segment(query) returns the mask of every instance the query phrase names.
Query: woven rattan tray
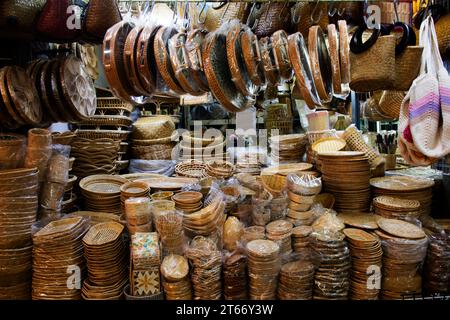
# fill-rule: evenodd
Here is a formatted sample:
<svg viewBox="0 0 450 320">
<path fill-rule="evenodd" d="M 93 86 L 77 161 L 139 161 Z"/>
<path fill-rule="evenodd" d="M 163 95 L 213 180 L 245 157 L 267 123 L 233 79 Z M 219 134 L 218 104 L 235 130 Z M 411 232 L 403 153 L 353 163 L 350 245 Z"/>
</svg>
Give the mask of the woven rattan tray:
<svg viewBox="0 0 450 320">
<path fill-rule="evenodd" d="M 88 246 L 100 246 L 116 241 L 122 233 L 124 229 L 124 226 L 116 222 L 103 222 L 105 223 L 100 223 L 93 226 L 91 228 L 88 232 L 83 238 L 83 243 Z"/>
</svg>

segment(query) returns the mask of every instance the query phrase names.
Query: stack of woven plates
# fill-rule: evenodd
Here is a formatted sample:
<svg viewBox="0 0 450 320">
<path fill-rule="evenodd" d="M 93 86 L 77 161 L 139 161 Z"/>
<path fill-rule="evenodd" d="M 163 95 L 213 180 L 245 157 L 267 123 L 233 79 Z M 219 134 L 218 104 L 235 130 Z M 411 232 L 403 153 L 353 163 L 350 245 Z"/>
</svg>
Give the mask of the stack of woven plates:
<svg viewBox="0 0 450 320">
<path fill-rule="evenodd" d="M 272 161 L 276 163 L 293 163 L 300 162 L 302 158 L 306 151 L 307 142 L 307 138 L 305 134 L 292 134 L 286 135 L 274 136 L 270 138 L 270 142 L 271 156 Z"/>
<path fill-rule="evenodd" d="M 437 228 L 424 229 L 430 241 L 430 243 L 424 267 L 424 288 L 427 294 L 434 294 L 439 293 L 444 294 L 450 292 L 450 281 L 448 281 L 449 269 L 449 258 L 448 252 L 450 252 L 450 235 L 448 231 L 443 230 L 440 226 Z"/>
<path fill-rule="evenodd" d="M 291 222 L 283 220 L 278 220 L 270 223 L 266 226 L 266 233 L 267 239 L 275 242 L 279 245 L 280 249 L 280 253 L 282 256 L 292 253 L 291 237 L 292 233 L 293 225 Z"/>
<path fill-rule="evenodd" d="M 309 171 L 313 166 L 312 164 L 308 163 L 299 162 L 297 163 L 283 164 L 269 167 L 264 169 L 261 171 L 261 175 L 276 175 L 287 176 L 287 175 L 292 173 L 301 176 L 305 174 L 311 174 L 316 176 L 318 174 L 317 172 Z"/>
<path fill-rule="evenodd" d="M 74 282 L 72 287 L 68 287 L 68 270 L 74 266 L 80 267 L 80 275 L 84 274 L 85 270 L 85 260 L 83 254 L 83 244 L 81 239 L 88 230 L 90 226 L 88 220 L 82 217 L 73 217 L 51 222 L 39 231 L 33 237 L 33 287 L 32 296 L 34 300 L 81 300 L 81 290 L 76 288 L 78 283 Z"/>
<path fill-rule="evenodd" d="M 309 253 L 310 236 L 312 232 L 312 227 L 308 226 L 299 226 L 292 229 L 292 246 L 295 253 Z"/>
<path fill-rule="evenodd" d="M 140 118 L 136 123 L 135 121 L 132 137 L 132 155 L 134 159 L 153 160 L 167 160 L 172 159 L 172 153 L 174 145 L 174 141 L 172 139 L 175 129 L 175 125 L 169 116 L 157 116 L 153 117 L 148 117 Z"/>
<path fill-rule="evenodd" d="M 16 169 L 12 170 L 4 170 L 0 172 L 0 285 L 0 299 L 30 299 L 30 294 L 32 259 L 32 249 L 31 226 L 36 220 L 38 205 L 38 173 L 36 169 Z"/>
<path fill-rule="evenodd" d="M 172 199 L 175 203 L 177 209 L 182 211 L 186 214 L 195 213 L 193 212 L 199 211 L 202 207 L 202 201 L 203 195 L 201 192 L 189 191 L 185 191 L 187 192 L 182 192 L 178 193 L 172 197 Z"/>
<path fill-rule="evenodd" d="M 120 215 L 121 212 L 121 193 L 120 189 L 122 185 L 128 182 L 126 179 L 118 176 L 102 175 L 92 175 L 81 180 L 80 185 L 81 193 L 84 199 L 86 210 L 113 213 Z"/>
<path fill-rule="evenodd" d="M 277 292 L 278 278 L 281 263 L 279 254 L 280 252 L 280 247 L 275 242 L 268 240 L 253 240 L 247 244 L 248 266 L 248 272 L 250 284 L 250 300 L 275 300 Z"/>
<path fill-rule="evenodd" d="M 241 238 L 242 242 L 247 243 L 254 240 L 264 240 L 266 237 L 265 231 L 265 227 L 261 226 L 251 226 L 244 229 L 244 232 Z"/>
<path fill-rule="evenodd" d="M 216 243 L 209 238 L 198 236 L 192 240 L 186 254 L 193 268 L 191 274 L 191 279 L 193 286 L 195 300 L 220 300 L 222 295 L 222 284 L 221 280 L 222 264 L 222 256 L 220 251 L 218 251 Z"/>
<path fill-rule="evenodd" d="M 128 281 L 128 261 L 124 243 L 122 237 L 124 229 L 123 225 L 115 222 L 107 222 L 94 225 L 83 238 L 84 254 L 87 262 L 88 272 L 88 278 L 84 281 L 82 289 L 82 297 L 86 300 L 116 300 L 120 299 L 124 288 Z"/>
<path fill-rule="evenodd" d="M 161 265 L 161 274 L 163 278 L 163 284 L 165 295 L 167 300 L 192 300 L 192 291 L 191 282 L 189 278 L 189 267 L 188 260 L 184 256 L 171 254 L 165 257 Z"/>
<path fill-rule="evenodd" d="M 368 212 L 370 207 L 371 198 L 370 189 L 370 165 L 367 157 L 363 152 L 342 151 L 337 152 L 322 153 L 318 156 L 322 164 L 322 180 L 324 185 L 324 189 L 335 196 L 335 209 L 339 212 Z"/>
<path fill-rule="evenodd" d="M 175 172 L 178 176 L 183 177 L 194 178 L 201 179 L 207 177 L 208 175 L 206 171 L 206 166 L 204 162 L 195 160 L 189 160 L 178 163 L 175 168 Z"/>
<path fill-rule="evenodd" d="M 252 163 L 239 161 L 239 162 L 236 163 L 236 173 L 244 173 L 256 176 L 260 175 L 261 171 L 261 165 Z"/>
<path fill-rule="evenodd" d="M 349 272 L 351 265 L 349 250 L 343 233 L 337 233 L 325 233 L 321 234 L 313 233 L 311 239 L 311 245 L 312 251 L 320 257 L 320 264 L 314 276 L 314 299 L 321 300 L 347 300 L 349 288 Z"/>
<path fill-rule="evenodd" d="M 221 160 L 211 160 L 206 163 L 206 171 L 209 176 L 212 177 L 219 179 L 227 179 L 233 176 L 233 175 L 235 171 L 235 167 L 232 163 Z"/>
<path fill-rule="evenodd" d="M 346 236 L 349 246 L 352 263 L 352 268 L 350 274 L 350 292 L 349 297 L 353 300 L 378 300 L 379 289 L 375 284 L 373 287 L 367 286 L 373 273 L 368 273 L 369 270 L 373 270 L 377 272 L 381 270 L 382 260 L 382 253 L 381 243 L 378 237 L 360 229 L 348 228 L 343 231 Z"/>
<path fill-rule="evenodd" d="M 420 202 L 421 204 L 419 211 L 420 215 L 425 214 L 429 215 L 430 213 L 433 193 L 432 188 L 434 185 L 434 181 L 429 179 L 420 178 L 416 178 L 408 176 L 387 176 L 379 178 L 374 178 L 370 180 L 374 197 L 385 195 L 403 199 L 416 200 Z"/>
<path fill-rule="evenodd" d="M 132 121 L 130 117 L 122 115 L 93 115 L 82 121 L 79 125 L 79 129 L 78 133 L 79 137 L 90 139 L 101 139 L 105 138 L 112 139 L 118 141 L 126 141 L 128 138 L 131 132 L 129 129 L 132 123 Z"/>
<path fill-rule="evenodd" d="M 221 160 L 225 161 L 229 161 L 229 157 L 228 154 L 224 153 L 224 145 L 223 136 L 221 133 L 217 133 L 215 136 L 207 137 L 196 137 L 194 133 L 186 132 L 182 136 L 182 140 L 180 144 L 180 152 L 181 160 L 190 160 L 194 159 L 200 161 Z"/>
<path fill-rule="evenodd" d="M 75 158 L 75 161 L 73 167 L 73 174 L 80 178 L 83 178 L 90 175 L 99 174 L 113 174 L 116 169 L 116 162 L 118 158 L 118 154 L 120 147 L 120 142 L 109 139 L 87 139 L 78 137 L 72 142 L 71 156 Z"/>
<path fill-rule="evenodd" d="M 420 202 L 416 200 L 403 199 L 387 196 L 380 196 L 373 199 L 373 205 L 375 213 L 376 214 L 383 217 L 408 221 L 409 220 L 419 218 L 420 212 Z"/>
<path fill-rule="evenodd" d="M 378 218 L 377 223 L 381 230 L 374 231 L 381 239 L 383 254 L 383 261 L 381 295 L 381 299 L 399 299 L 410 298 L 414 295 L 420 295 L 422 291 L 422 279 L 420 270 L 426 256 L 429 241 L 424 231 L 419 227 L 408 222 L 394 219 Z"/>
<path fill-rule="evenodd" d="M 188 214 L 183 217 L 183 226 L 184 230 L 188 235 L 193 236 L 198 235 L 207 236 L 212 234 L 221 229 L 225 220 L 224 212 L 225 208 L 225 204 L 220 195 L 218 195 L 212 200 L 210 204 L 206 206 L 202 209 L 194 213 Z"/>
<path fill-rule="evenodd" d="M 224 293 L 224 298 L 227 300 L 248 300 L 247 275 L 246 271 L 247 267 L 247 258 L 244 252 L 235 251 L 224 258 L 223 269 Z"/>
<path fill-rule="evenodd" d="M 314 272 L 314 264 L 308 261 L 295 261 L 284 264 L 281 269 L 278 286 L 278 298 L 281 300 L 311 300 L 313 296 Z"/>
</svg>

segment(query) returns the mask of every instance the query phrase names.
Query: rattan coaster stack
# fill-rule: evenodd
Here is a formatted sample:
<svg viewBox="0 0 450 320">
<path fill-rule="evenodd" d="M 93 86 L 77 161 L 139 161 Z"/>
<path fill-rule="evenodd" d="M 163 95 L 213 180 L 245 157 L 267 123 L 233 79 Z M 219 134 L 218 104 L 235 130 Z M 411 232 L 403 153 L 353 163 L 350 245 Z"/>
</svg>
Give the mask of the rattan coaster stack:
<svg viewBox="0 0 450 320">
<path fill-rule="evenodd" d="M 370 165 L 367 157 L 363 152 L 340 151 L 338 152 L 322 153 L 318 156 L 322 164 L 322 179 L 325 191 L 333 194 L 336 201 L 334 206 L 337 212 L 368 212 L 370 207 L 371 198 L 370 189 Z"/>
<path fill-rule="evenodd" d="M 368 286 L 372 273 L 367 271 L 373 270 L 377 271 L 381 270 L 382 262 L 382 254 L 381 241 L 377 236 L 356 228 L 348 228 L 343 231 L 349 244 L 350 253 L 352 262 L 352 267 L 350 273 L 350 289 L 349 298 L 353 300 L 378 300 L 379 289 L 376 285 Z"/>
<path fill-rule="evenodd" d="M 171 254 L 165 257 L 161 265 L 161 274 L 163 278 L 163 284 L 165 295 L 167 300 L 192 300 L 192 289 L 191 282 L 189 276 L 189 265 L 188 261 L 184 256 Z"/>
<path fill-rule="evenodd" d="M 123 239 L 124 226 L 115 222 L 98 223 L 91 227 L 87 234 L 83 237 L 84 255 L 87 262 L 88 272 L 88 278 L 83 282 L 82 295 L 83 299 L 88 300 L 117 300 L 121 298 L 124 288 L 128 281 L 128 260 Z"/>
<path fill-rule="evenodd" d="M 230 254 L 225 254 L 225 259 L 223 265 L 223 280 L 224 296 L 225 300 L 248 300 L 247 273 L 246 271 L 247 267 L 247 256 L 242 252 L 236 251 Z"/>
<path fill-rule="evenodd" d="M 376 197 L 384 195 L 404 199 L 420 201 L 421 205 L 419 211 L 420 215 L 423 214 L 429 215 L 431 210 L 432 197 L 433 193 L 432 188 L 434 184 L 433 180 L 420 178 L 416 178 L 408 176 L 387 176 L 379 178 L 374 178 L 370 180 L 373 196 Z"/>
<path fill-rule="evenodd" d="M 76 267 L 80 268 L 80 276 L 85 275 L 86 268 L 85 259 L 83 253 L 83 244 L 81 239 L 88 230 L 90 226 L 88 220 L 82 217 L 73 217 L 51 222 L 39 231 L 33 235 L 33 285 L 32 296 L 33 300 L 81 300 L 81 290 L 77 288 L 76 278 L 72 284 L 71 282 L 72 287 L 68 287 L 68 271 Z"/>
<path fill-rule="evenodd" d="M 311 300 L 313 296 L 314 272 L 314 264 L 308 261 L 295 261 L 284 264 L 281 268 L 278 286 L 278 298 L 281 300 Z"/>
<path fill-rule="evenodd" d="M 305 134 L 291 134 L 287 135 L 272 136 L 270 140 L 271 158 L 274 163 L 295 163 L 300 162 L 302 158 L 306 151 L 307 142 L 307 138 Z"/>
<path fill-rule="evenodd" d="M 191 279 L 194 292 L 194 299 L 199 300 L 220 300 L 222 296 L 222 283 L 221 279 L 222 267 L 222 257 L 221 252 L 217 249 L 217 245 L 210 238 L 206 238 L 201 236 L 196 236 L 191 242 L 187 250 L 186 254 L 192 266 Z"/>
<path fill-rule="evenodd" d="M 266 235 L 267 239 L 277 243 L 280 248 L 280 255 L 283 256 L 290 254 L 292 251 L 291 237 L 292 233 L 293 225 L 291 222 L 284 220 L 278 220 L 270 223 L 266 226 Z"/>
<path fill-rule="evenodd" d="M 121 211 L 121 194 L 120 187 L 129 181 L 119 176 L 103 175 L 93 175 L 82 179 L 80 182 L 81 193 L 84 199 L 85 209 L 89 211 L 93 211 L 113 213 L 120 215 Z"/>
<path fill-rule="evenodd" d="M 279 270 L 280 272 L 281 263 L 279 254 L 280 252 L 280 247 L 275 242 L 268 240 L 253 240 L 247 244 L 248 266 L 248 272 L 250 288 L 250 300 L 273 300 L 276 298 Z"/>
<path fill-rule="evenodd" d="M 387 196 L 380 196 L 373 199 L 373 206 L 375 214 L 387 218 L 404 220 L 407 221 L 413 219 L 419 218 L 421 205 L 419 201 L 415 200 L 404 199 Z"/>
<path fill-rule="evenodd" d="M 324 232 L 322 233 L 313 233 L 311 237 L 311 246 L 312 250 L 320 259 L 320 264 L 314 276 L 314 299 L 319 300 L 347 300 L 349 288 L 349 273 L 351 266 L 350 255 L 344 234 L 340 233 Z"/>
</svg>

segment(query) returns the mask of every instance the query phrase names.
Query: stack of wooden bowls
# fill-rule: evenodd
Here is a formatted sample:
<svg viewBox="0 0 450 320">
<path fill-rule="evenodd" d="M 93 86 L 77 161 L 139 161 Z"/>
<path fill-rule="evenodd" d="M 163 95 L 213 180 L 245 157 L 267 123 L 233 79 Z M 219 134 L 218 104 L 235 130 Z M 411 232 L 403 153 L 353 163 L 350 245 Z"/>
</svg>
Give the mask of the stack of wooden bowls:
<svg viewBox="0 0 450 320">
<path fill-rule="evenodd" d="M 82 179 L 80 182 L 81 193 L 83 197 L 85 205 L 85 209 L 89 211 L 95 211 L 113 213 L 119 215 L 121 214 L 121 194 L 120 187 L 129 181 L 118 176 L 102 175 L 93 175 Z"/>
<path fill-rule="evenodd" d="M 369 181 L 372 188 L 372 192 L 374 197 L 385 195 L 403 199 L 414 200 L 419 201 L 421 205 L 419 211 L 420 215 L 424 214 L 429 215 L 431 210 L 431 206 L 433 193 L 432 189 L 434 185 L 434 181 L 429 179 L 419 178 L 407 176 L 387 176 L 379 178 L 374 178 Z"/>
<path fill-rule="evenodd" d="M 189 264 L 187 259 L 184 256 L 172 254 L 165 257 L 161 265 L 161 274 L 163 278 L 163 286 L 165 294 L 166 300 L 192 300 L 192 290 L 191 281 L 189 277 Z"/>
<path fill-rule="evenodd" d="M 315 269 L 314 264 L 305 260 L 295 261 L 284 264 L 281 268 L 278 286 L 278 298 L 281 300 L 311 300 L 313 296 L 314 273 Z"/>
<path fill-rule="evenodd" d="M 279 220 L 269 223 L 266 227 L 266 235 L 267 239 L 273 241 L 279 245 L 280 249 L 280 255 L 284 256 L 289 255 L 292 251 L 291 237 L 292 233 L 293 225 L 291 222 L 284 220 Z"/>
<path fill-rule="evenodd" d="M 204 195 L 200 192 L 190 191 L 184 191 L 186 192 L 181 192 L 174 195 L 172 199 L 175 203 L 176 209 L 181 211 L 187 214 L 193 213 L 200 210 L 203 205 L 202 200 Z"/>
<path fill-rule="evenodd" d="M 419 218 L 420 214 L 420 202 L 417 200 L 404 199 L 387 196 L 380 196 L 373 199 L 373 206 L 375 214 L 387 218 L 403 220 L 408 221 Z"/>
<path fill-rule="evenodd" d="M 248 266 L 248 273 L 250 285 L 250 291 L 249 295 L 251 300 L 275 300 L 277 293 L 278 277 L 281 265 L 280 256 L 280 247 L 275 242 L 268 240 L 253 240 L 247 244 Z"/>
<path fill-rule="evenodd" d="M 51 222 L 36 233 L 33 237 L 33 289 L 32 294 L 33 300 L 81 300 L 81 290 L 76 288 L 76 282 L 72 288 L 68 287 L 67 271 L 74 266 L 80 267 L 80 276 L 85 273 L 86 266 L 83 254 L 83 244 L 81 240 L 83 236 L 89 229 L 89 224 L 88 220 L 82 217 L 73 217 Z"/>
<path fill-rule="evenodd" d="M 91 227 L 87 234 L 83 237 L 84 255 L 87 262 L 88 272 L 88 278 L 84 281 L 82 289 L 82 297 L 86 300 L 119 300 L 128 281 L 128 262 L 125 245 L 122 237 L 124 229 L 123 225 L 115 222 L 98 223 Z"/>
<path fill-rule="evenodd" d="M 349 298 L 353 300 L 378 300 L 379 288 L 375 285 L 371 287 L 369 286 L 371 274 L 367 271 L 373 270 L 376 272 L 381 270 L 382 262 L 382 256 L 383 252 L 381 246 L 381 242 L 377 236 L 356 228 L 348 228 L 343 230 L 349 244 L 350 253 L 352 262 L 352 267 L 350 273 L 350 289 Z"/>
<path fill-rule="evenodd" d="M 335 207 L 336 211 L 341 212 L 368 212 L 371 204 L 370 183 L 370 165 L 367 157 L 363 152 L 341 151 L 336 152 L 324 153 L 319 154 L 319 158 L 322 164 L 322 179 L 325 190 L 334 195 L 336 200 Z"/>
<path fill-rule="evenodd" d="M 31 227 L 36 220 L 38 207 L 38 173 L 36 168 L 32 169 L 25 169 L 3 170 L 0 174 L 0 223 L 1 227 L 0 238 L 0 298 L 7 299 L 29 299 L 31 291 L 32 247 Z"/>
<path fill-rule="evenodd" d="M 422 279 L 420 271 L 426 257 L 429 241 L 424 231 L 419 227 L 411 223 L 405 221 L 392 219 L 378 218 L 377 223 L 381 230 L 376 230 L 375 232 L 381 240 L 383 250 L 381 296 L 382 299 L 401 299 L 410 298 L 414 295 L 422 294 Z"/>
<path fill-rule="evenodd" d="M 191 242 L 187 250 L 186 254 L 192 266 L 191 278 L 194 294 L 194 299 L 199 300 L 220 300 L 222 296 L 222 283 L 221 279 L 222 269 L 222 253 L 217 249 L 217 245 L 212 239 L 200 236 L 196 236 Z"/>
</svg>

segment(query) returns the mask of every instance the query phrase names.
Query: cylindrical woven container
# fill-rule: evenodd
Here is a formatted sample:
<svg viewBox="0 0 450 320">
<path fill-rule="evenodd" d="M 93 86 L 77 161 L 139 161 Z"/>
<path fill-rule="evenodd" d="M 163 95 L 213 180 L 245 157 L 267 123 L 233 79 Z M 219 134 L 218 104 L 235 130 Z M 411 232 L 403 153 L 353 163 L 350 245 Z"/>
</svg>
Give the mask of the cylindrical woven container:
<svg viewBox="0 0 450 320">
<path fill-rule="evenodd" d="M 399 91 L 408 91 L 411 86 L 413 81 L 417 78 L 420 69 L 423 47 L 415 46 L 408 46 L 402 54 L 396 56 L 395 81 L 392 90 Z"/>
<path fill-rule="evenodd" d="M 27 151 L 25 161 L 25 168 L 32 168 L 37 167 L 39 171 L 38 178 L 40 182 L 44 181 L 46 176 L 48 163 L 52 154 L 52 136 L 50 131 L 45 129 L 31 129 L 28 133 L 28 140 Z"/>
<path fill-rule="evenodd" d="M 68 157 L 62 154 L 53 154 L 50 159 L 48 165 L 47 179 L 48 181 L 61 184 L 66 185 L 69 179 L 69 168 L 70 166 Z"/>
<path fill-rule="evenodd" d="M 395 52 L 396 40 L 394 36 L 380 36 L 373 46 L 369 49 L 360 54 L 350 53 L 351 75 L 350 88 L 355 91 L 360 92 L 366 92 L 389 89 L 393 87 L 395 82 Z"/>
<path fill-rule="evenodd" d="M 152 220 L 151 208 L 150 203 L 150 199 L 146 197 L 140 197 L 138 198 L 132 198 L 125 200 L 124 205 L 125 213 L 128 225 L 137 226 L 151 224 Z"/>
</svg>

